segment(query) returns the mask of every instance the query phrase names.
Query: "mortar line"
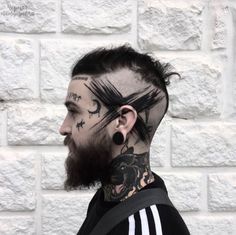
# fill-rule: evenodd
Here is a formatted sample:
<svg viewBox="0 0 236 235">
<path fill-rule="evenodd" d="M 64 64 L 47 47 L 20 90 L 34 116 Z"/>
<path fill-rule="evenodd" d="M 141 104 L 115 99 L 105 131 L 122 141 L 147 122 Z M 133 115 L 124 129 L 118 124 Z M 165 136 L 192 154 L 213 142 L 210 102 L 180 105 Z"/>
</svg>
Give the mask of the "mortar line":
<svg viewBox="0 0 236 235">
<path fill-rule="evenodd" d="M 0 216 L 1 218 L 8 217 L 13 217 L 17 216 L 21 217 L 26 216 L 30 216 L 34 215 L 34 211 L 6 211 L 4 210 L 0 212 Z"/>
</svg>

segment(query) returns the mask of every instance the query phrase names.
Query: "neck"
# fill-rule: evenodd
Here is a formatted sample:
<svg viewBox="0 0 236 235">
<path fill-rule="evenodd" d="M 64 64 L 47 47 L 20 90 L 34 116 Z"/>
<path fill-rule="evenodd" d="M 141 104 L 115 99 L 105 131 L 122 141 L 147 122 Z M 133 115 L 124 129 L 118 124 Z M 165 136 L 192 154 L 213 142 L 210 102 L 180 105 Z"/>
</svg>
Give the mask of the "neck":
<svg viewBox="0 0 236 235">
<path fill-rule="evenodd" d="M 119 155 L 111 162 L 111 175 L 109 183 L 103 183 L 102 186 L 104 193 L 104 197 L 105 201 L 123 201 L 137 192 L 148 184 L 154 181 L 154 177 L 150 169 L 149 158 L 149 152 L 145 152 L 141 154 L 137 154 L 133 153 L 133 148 L 129 148 L 126 152 Z"/>
</svg>

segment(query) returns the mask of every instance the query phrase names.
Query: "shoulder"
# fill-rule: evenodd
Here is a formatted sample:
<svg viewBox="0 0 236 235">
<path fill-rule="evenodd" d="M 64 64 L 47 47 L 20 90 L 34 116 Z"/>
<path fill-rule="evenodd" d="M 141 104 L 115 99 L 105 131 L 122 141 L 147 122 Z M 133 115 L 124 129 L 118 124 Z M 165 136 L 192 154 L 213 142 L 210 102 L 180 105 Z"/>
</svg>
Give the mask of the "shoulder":
<svg viewBox="0 0 236 235">
<path fill-rule="evenodd" d="M 91 210 L 94 205 L 99 199 L 101 192 L 101 188 L 99 188 L 94 195 L 90 201 L 88 206 L 87 213 L 88 214 Z"/>
<path fill-rule="evenodd" d="M 109 232 L 109 235 L 117 235 L 122 233 L 122 235 L 149 235 L 153 234 L 162 235 L 190 235 L 185 223 L 179 213 L 175 208 L 165 205 L 151 205 L 151 206 L 144 208 L 133 214 L 128 217 L 121 222 Z"/>
</svg>

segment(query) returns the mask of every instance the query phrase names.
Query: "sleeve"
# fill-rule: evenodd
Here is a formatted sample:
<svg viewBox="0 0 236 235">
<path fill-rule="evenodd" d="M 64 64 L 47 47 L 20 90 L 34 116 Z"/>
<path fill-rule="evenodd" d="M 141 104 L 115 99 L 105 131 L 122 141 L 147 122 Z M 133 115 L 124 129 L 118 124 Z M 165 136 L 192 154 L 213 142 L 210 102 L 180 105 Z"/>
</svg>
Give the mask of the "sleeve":
<svg viewBox="0 0 236 235">
<path fill-rule="evenodd" d="M 134 214 L 129 216 L 128 218 L 124 220 L 111 230 L 108 235 L 154 235 L 190 235 L 190 234 L 183 220 L 180 215 L 176 209 L 169 206 L 163 205 L 154 205 L 140 210 Z"/>
</svg>

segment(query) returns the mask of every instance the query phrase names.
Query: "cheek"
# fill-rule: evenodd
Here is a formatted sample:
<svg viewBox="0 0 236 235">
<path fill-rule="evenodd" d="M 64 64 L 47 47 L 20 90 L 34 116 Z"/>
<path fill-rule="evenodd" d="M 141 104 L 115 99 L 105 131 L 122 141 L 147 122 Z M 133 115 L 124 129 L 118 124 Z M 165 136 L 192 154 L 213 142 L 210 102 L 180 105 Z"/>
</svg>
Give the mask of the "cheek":
<svg viewBox="0 0 236 235">
<path fill-rule="evenodd" d="M 72 135 L 73 139 L 81 142 L 81 141 L 86 140 L 89 136 L 93 136 L 95 131 L 96 127 L 92 128 L 98 121 L 99 123 L 99 118 L 92 116 L 94 117 L 90 117 L 88 112 L 88 114 L 80 115 L 74 119 L 74 121 L 72 129 Z"/>
<path fill-rule="evenodd" d="M 76 118 L 73 123 L 72 130 L 72 135 L 74 139 L 78 139 L 76 138 L 82 139 L 85 134 L 86 136 L 89 130 L 90 126 L 89 122 L 88 122 L 86 117 L 81 117 L 81 116 L 77 118 Z"/>
</svg>

